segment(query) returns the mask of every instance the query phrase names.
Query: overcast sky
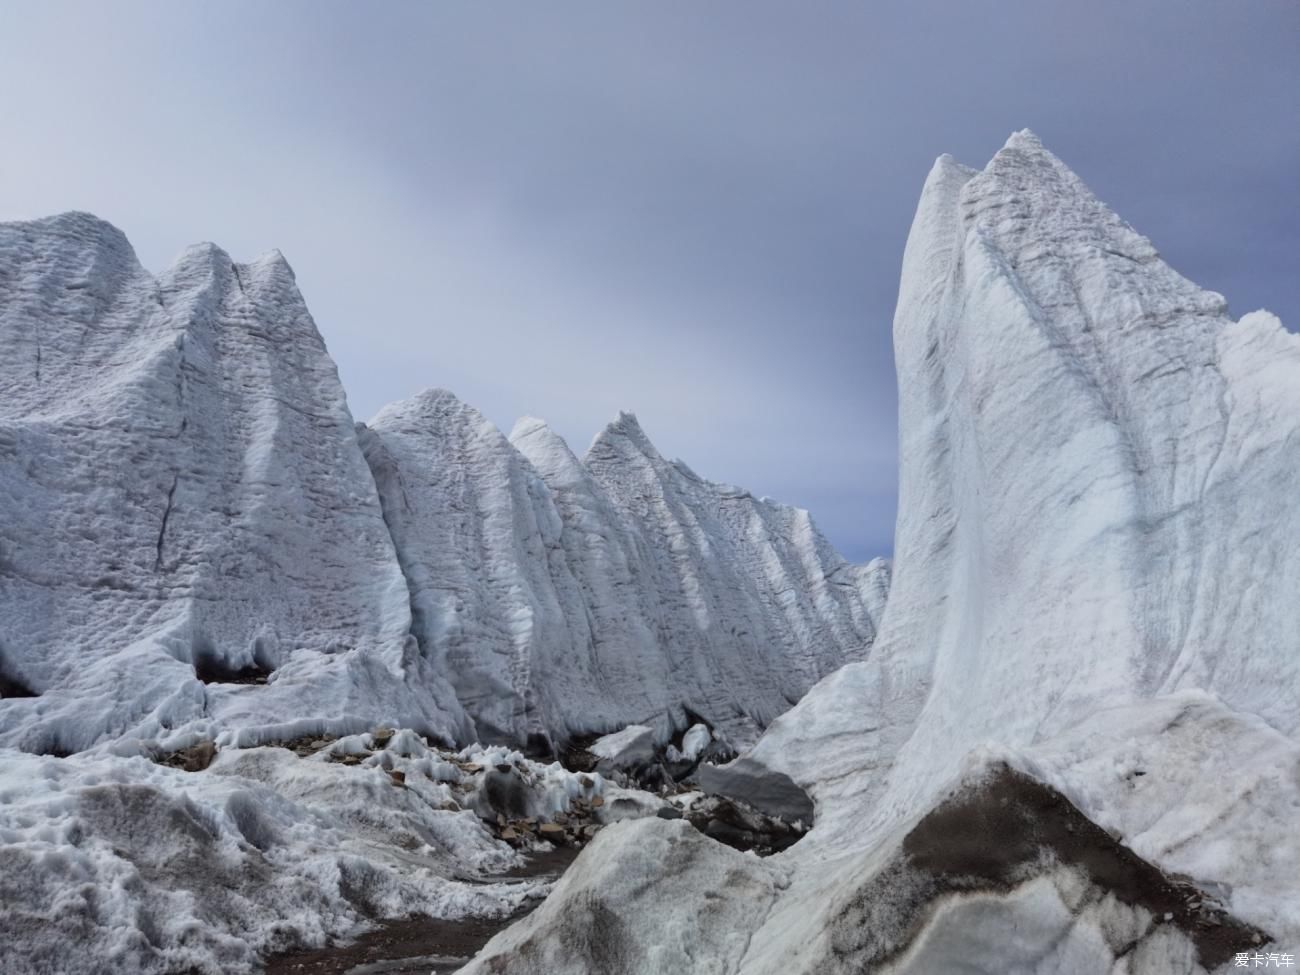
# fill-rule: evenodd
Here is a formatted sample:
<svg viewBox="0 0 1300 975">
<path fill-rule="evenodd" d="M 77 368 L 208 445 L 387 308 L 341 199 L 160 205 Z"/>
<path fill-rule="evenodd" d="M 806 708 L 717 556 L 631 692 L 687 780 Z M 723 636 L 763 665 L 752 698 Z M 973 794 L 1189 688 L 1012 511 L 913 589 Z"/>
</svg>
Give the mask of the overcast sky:
<svg viewBox="0 0 1300 975">
<path fill-rule="evenodd" d="M 507 430 L 521 413 L 547 417 L 579 452 L 620 407 L 634 410 L 665 455 L 683 457 L 699 473 L 809 508 L 833 541 L 852 559 L 891 551 L 896 494 L 896 392 L 890 332 L 902 248 L 921 183 L 940 152 L 980 167 L 1013 130 L 1029 126 L 1188 277 L 1227 295 L 1235 314 L 1268 306 L 1293 328 L 1300 322 L 1300 7 L 1296 0 L 1126 0 L 1122 2 L 584 3 L 49 3 L 0 0 L 0 220 L 87 209 L 123 228 L 146 266 L 159 271 L 188 243 L 213 239 L 241 261 L 276 246 L 285 252 L 344 379 L 357 418 L 428 386 L 447 386 Z"/>
</svg>

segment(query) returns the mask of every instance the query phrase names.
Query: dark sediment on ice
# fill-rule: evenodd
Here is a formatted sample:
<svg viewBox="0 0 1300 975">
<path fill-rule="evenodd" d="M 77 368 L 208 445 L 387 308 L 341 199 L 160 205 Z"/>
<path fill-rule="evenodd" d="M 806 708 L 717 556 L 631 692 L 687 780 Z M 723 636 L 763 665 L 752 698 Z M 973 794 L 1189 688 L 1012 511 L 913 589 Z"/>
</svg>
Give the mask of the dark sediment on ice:
<svg viewBox="0 0 1300 975">
<path fill-rule="evenodd" d="M 498 932 L 532 911 L 542 902 L 538 899 L 529 902 L 513 914 L 497 918 L 467 918 L 456 920 L 412 918 L 384 922 L 377 928 L 359 936 L 350 943 L 282 954 L 267 960 L 266 975 L 430 975 L 448 975 L 463 966 Z M 494 882 L 515 879 L 558 878 L 577 856 L 576 848 L 559 847 L 531 855 L 523 866 L 488 880 Z"/>
</svg>

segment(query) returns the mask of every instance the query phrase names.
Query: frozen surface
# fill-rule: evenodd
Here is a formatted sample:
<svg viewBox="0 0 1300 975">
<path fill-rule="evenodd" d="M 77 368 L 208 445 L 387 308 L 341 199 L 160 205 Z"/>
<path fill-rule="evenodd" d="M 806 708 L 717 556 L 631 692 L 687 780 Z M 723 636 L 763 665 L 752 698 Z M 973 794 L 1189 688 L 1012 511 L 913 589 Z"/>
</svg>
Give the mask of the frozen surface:
<svg viewBox="0 0 1300 975">
<path fill-rule="evenodd" d="M 901 488 L 895 564 L 887 609 L 870 658 L 834 672 L 774 723 L 741 763 L 753 788 L 763 786 L 762 770 L 789 776 L 813 796 L 818 820 L 806 840 L 761 864 L 777 890 L 767 907 L 739 914 L 751 937 L 740 958 L 702 938 L 688 970 L 751 975 L 877 971 L 1186 972 L 1201 970 L 1204 928 L 1181 921 L 1183 909 L 1225 910 L 1290 951 L 1300 943 L 1300 897 L 1294 865 L 1300 855 L 1300 634 L 1293 603 L 1300 586 L 1300 508 L 1289 501 L 1300 474 L 1300 342 L 1266 311 L 1230 318 L 1224 300 L 1179 276 L 1029 132 L 1021 132 L 980 172 L 941 157 L 926 183 L 906 250 L 894 329 L 900 391 Z M 1166 877 L 1191 884 L 1176 911 L 1154 913 L 1045 856 L 988 890 L 919 889 L 898 852 L 926 816 L 1002 762 L 1050 788 Z M 646 958 L 658 914 L 727 912 L 739 899 L 710 877 L 662 902 L 653 872 L 634 896 L 622 890 L 600 899 L 628 950 Z M 526 933 L 539 957 L 561 936 L 566 907 L 583 894 L 562 889 L 523 932 L 507 932 L 487 948 L 495 974 L 537 970 L 498 951 Z M 578 860 L 584 875 L 641 862 L 628 833 L 613 833 Z"/>
<path fill-rule="evenodd" d="M 653 729 L 642 725 L 631 725 L 624 729 L 601 737 L 591 744 L 588 750 L 597 757 L 610 763 L 612 767 L 626 767 L 634 763 L 651 761 L 654 757 L 654 746 Z"/>
<path fill-rule="evenodd" d="M 644 540 L 652 558 L 638 569 L 634 585 L 658 593 L 660 638 L 671 684 L 692 689 L 681 701 L 712 722 L 733 745 L 744 745 L 816 682 L 848 661 L 863 659 L 875 636 L 889 585 L 889 565 L 878 559 L 861 567 L 847 564 L 817 530 L 808 512 L 756 497 L 739 488 L 703 480 L 680 461 L 666 461 L 653 446 L 633 415 L 625 412 L 595 438 L 582 463 L 590 477 L 581 490 L 562 475 L 555 480 L 562 506 L 583 508 L 585 492 L 602 492 Z M 537 463 L 544 472 L 562 466 L 554 459 Z"/>
<path fill-rule="evenodd" d="M 319 943 L 378 918 L 508 913 L 536 886 L 480 882 L 518 858 L 479 824 L 501 810 L 540 821 L 603 794 L 603 779 L 525 760 L 510 745 L 542 753 L 572 737 L 644 723 L 643 743 L 657 746 L 701 719 L 743 744 L 827 673 L 868 653 L 888 588 L 887 565 L 848 566 L 815 530 L 807 514 L 706 482 L 658 457 L 628 415 L 601 436 L 585 464 L 539 421 L 522 421 L 511 441 L 450 394 L 435 390 L 383 410 L 368 428 L 354 423 L 334 366 L 280 254 L 240 265 L 214 245 L 194 246 L 158 278 L 142 270 L 123 234 L 97 218 L 77 213 L 0 227 L 0 908 L 0 968 L 7 972 L 252 972 L 258 953 Z M 656 815 L 664 801 L 635 790 L 611 789 L 600 822 Z M 216 751 L 212 767 L 190 773 L 152 761 L 161 751 Z M 425 736 L 453 747 L 486 740 L 457 756 L 431 750 Z M 306 758 L 270 743 L 321 742 Z M 688 751 L 709 744 L 703 723 L 682 742 Z M 635 502 L 642 490 L 664 499 L 652 512 Z"/>
<path fill-rule="evenodd" d="M 208 770 L 190 774 L 137 757 L 83 754 L 63 759 L 4 751 L 0 779 L 0 952 L 7 975 L 34 973 L 132 973 L 190 971 L 214 975 L 259 971 L 258 953 L 314 945 L 385 918 L 508 914 L 543 889 L 531 882 L 482 882 L 516 863 L 518 855 L 491 837 L 474 813 L 455 800 L 472 803 L 474 784 L 422 746 L 369 753 L 369 738 L 358 734 L 304 758 L 285 748 L 223 749 Z M 550 769 L 526 766 L 532 800 L 543 807 L 556 789 L 575 788 Z M 334 754 L 366 754 L 361 764 L 347 766 L 329 759 Z M 404 773 L 399 785 L 389 771 Z"/>
<path fill-rule="evenodd" d="M 682 820 L 644 819 L 615 825 L 603 831 L 561 879 L 552 895 L 538 910 L 493 939 L 473 962 L 460 971 L 465 975 L 486 975 L 507 971 L 530 975 L 581 975 L 631 973 L 642 975 L 711 974 L 734 970 L 745 954 L 752 916 L 762 916 L 777 893 L 772 874 L 756 856 L 739 853 L 702 835 Z M 646 910 L 646 886 L 654 888 L 653 910 Z M 726 891 L 704 902 L 704 891 Z"/>
<path fill-rule="evenodd" d="M 465 725 L 449 686 L 419 658 L 410 631 L 409 596 L 336 372 L 284 260 L 277 252 L 243 266 L 212 245 L 193 246 L 159 279 L 143 271 L 120 231 L 86 214 L 67 214 L 33 223 L 0 224 L 0 387 L 0 676 L 37 697 L 0 699 L 0 742 L 35 752 L 66 753 L 121 734 L 153 737 L 183 726 L 240 729 L 243 733 L 302 720 L 353 730 L 386 720 L 452 736 Z M 272 673 L 266 684 L 200 683 L 195 673 L 235 674 L 253 670 Z"/>
<path fill-rule="evenodd" d="M 201 734 L 252 745 L 268 737 L 356 731 L 379 724 L 405 725 L 461 744 L 483 739 L 546 749 L 578 732 L 610 731 L 634 721 L 652 722 L 660 739 L 689 724 L 688 708 L 748 741 L 824 674 L 868 651 L 883 604 L 888 569 L 846 565 L 801 513 L 691 478 L 690 504 L 718 509 L 687 535 L 649 534 L 606 494 L 557 438 L 534 420 L 520 424 L 518 450 L 475 410 L 437 390 L 382 410 L 369 429 L 354 425 L 335 368 L 280 254 L 238 265 L 213 244 L 193 247 L 159 278 L 144 272 L 122 233 L 90 215 L 75 214 L 0 226 L 0 663 L 0 743 L 34 753 L 68 754 L 114 738 Z M 638 432 L 634 481 L 652 451 Z M 725 572 L 689 564 L 726 555 Z M 686 476 L 664 466 L 673 485 Z M 600 477 L 618 474 L 602 459 Z"/>
<path fill-rule="evenodd" d="M 712 740 L 712 735 L 708 727 L 703 724 L 695 724 L 689 728 L 683 736 L 682 746 L 680 750 L 670 744 L 667 754 L 669 761 L 678 761 L 693 762 L 698 760 Z"/>
<path fill-rule="evenodd" d="M 411 594 L 413 632 L 437 672 L 448 675 L 479 739 L 560 746 L 574 736 L 616 730 L 633 721 L 651 725 L 658 743 L 703 716 L 733 743 L 746 744 L 825 674 L 868 653 L 887 593 L 888 567 L 881 559 L 862 567 L 847 564 L 818 533 L 807 512 L 759 500 L 738 489 L 711 483 L 660 457 L 629 413 L 601 433 L 582 462 L 544 422 L 526 417 L 506 439 L 489 420 L 445 390 L 432 390 L 383 409 L 360 433 Z"/>
</svg>

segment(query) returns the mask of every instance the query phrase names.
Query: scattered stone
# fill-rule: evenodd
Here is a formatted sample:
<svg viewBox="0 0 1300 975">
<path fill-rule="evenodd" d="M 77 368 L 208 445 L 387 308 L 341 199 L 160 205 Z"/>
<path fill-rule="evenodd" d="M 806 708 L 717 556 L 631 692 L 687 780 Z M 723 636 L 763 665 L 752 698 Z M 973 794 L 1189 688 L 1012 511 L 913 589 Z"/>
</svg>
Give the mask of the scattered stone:
<svg viewBox="0 0 1300 975">
<path fill-rule="evenodd" d="M 500 833 L 500 838 L 508 842 L 514 842 L 519 840 L 520 836 L 518 832 L 512 827 L 506 826 Z"/>
<path fill-rule="evenodd" d="M 456 812 L 462 811 L 462 806 L 453 799 L 447 799 L 441 803 L 440 808 L 445 811 Z"/>
<path fill-rule="evenodd" d="M 377 747 L 382 748 L 386 747 L 393 737 L 395 733 L 393 729 L 385 727 L 375 728 L 371 733 L 371 737 Z"/>
<path fill-rule="evenodd" d="M 461 771 L 471 774 L 476 774 L 483 771 L 483 766 L 477 763 L 467 762 L 469 763 L 457 763 L 457 764 Z"/>
<path fill-rule="evenodd" d="M 565 833 L 564 827 L 554 823 L 543 823 L 538 828 L 538 834 L 544 839 L 556 842 L 560 842 L 563 840 Z"/>
<path fill-rule="evenodd" d="M 341 763 L 347 766 L 355 766 L 361 764 L 361 757 L 356 755 L 345 755 L 340 759 Z"/>
<path fill-rule="evenodd" d="M 396 785 L 403 786 L 405 785 L 406 775 L 404 771 L 396 770 L 389 770 L 389 776 Z"/>
<path fill-rule="evenodd" d="M 606 800 L 601 796 L 595 796 L 591 801 L 591 806 L 598 808 L 604 805 Z"/>
<path fill-rule="evenodd" d="M 694 802 L 685 813 L 685 817 L 696 829 L 725 844 L 743 851 L 751 850 L 761 855 L 767 855 L 787 848 L 802 838 L 803 831 L 780 817 L 770 816 L 743 802 L 712 794 Z M 676 818 L 661 811 L 657 814 L 663 818 Z M 673 812 L 681 813 L 673 807 Z"/>
<path fill-rule="evenodd" d="M 187 772 L 197 772 L 207 769 L 215 758 L 217 750 L 214 743 L 208 739 L 199 742 L 192 746 L 174 751 L 156 759 L 161 764 L 181 769 Z"/>
</svg>

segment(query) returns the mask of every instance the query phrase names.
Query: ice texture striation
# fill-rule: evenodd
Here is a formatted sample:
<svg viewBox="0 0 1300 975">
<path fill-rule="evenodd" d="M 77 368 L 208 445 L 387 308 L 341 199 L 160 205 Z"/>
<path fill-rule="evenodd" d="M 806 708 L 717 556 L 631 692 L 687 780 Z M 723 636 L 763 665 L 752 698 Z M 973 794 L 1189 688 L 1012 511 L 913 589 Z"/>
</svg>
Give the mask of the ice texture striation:
<svg viewBox="0 0 1300 975">
<path fill-rule="evenodd" d="M 388 719 L 452 737 L 464 721 L 444 677 L 425 666 L 410 635 L 409 596 L 335 369 L 283 258 L 277 253 L 243 266 L 212 245 L 193 246 L 159 279 L 143 271 L 122 233 L 88 214 L 68 214 L 36 222 L 0 225 L 0 577 L 0 672 L 38 697 L 0 702 L 0 741 L 31 751 L 63 754 L 124 733 L 152 738 L 180 726 L 210 725 L 255 736 L 264 727 L 325 719 L 339 727 Z M 238 681 L 255 673 L 266 682 Z"/>
<path fill-rule="evenodd" d="M 561 887 L 543 912 L 492 942 L 469 973 L 535 973 L 567 932 L 561 919 L 580 906 L 620 942 L 599 946 L 634 972 L 674 971 L 657 930 L 685 912 L 702 924 L 689 970 L 752 975 L 867 972 L 1195 972 L 1230 968 L 1234 952 L 1300 944 L 1300 742 L 1300 634 L 1292 604 L 1300 583 L 1300 508 L 1287 499 L 1300 474 L 1300 341 L 1266 311 L 1230 318 L 1224 300 L 1179 276 L 1029 132 L 1019 132 L 981 172 L 940 157 L 926 182 L 906 248 L 894 327 L 900 394 L 900 505 L 890 600 L 869 659 L 838 669 L 777 720 L 734 770 L 732 792 L 760 795 L 789 778 L 812 796 L 818 818 L 806 840 L 750 869 L 749 884 L 773 884 L 760 909 L 739 915 L 750 936 L 740 957 L 729 947 L 739 898 L 709 876 L 662 907 L 639 847 L 678 840 L 668 823 L 607 834 L 575 864 L 578 879 L 634 869 L 636 890 Z M 595 955 L 570 936 L 563 944 L 588 954 L 564 970 L 596 971 Z M 727 788 L 727 766 L 713 774 Z"/>
<path fill-rule="evenodd" d="M 256 972 L 267 953 L 325 941 L 406 914 L 502 916 L 541 891 L 538 884 L 485 882 L 519 857 L 484 828 L 472 809 L 495 819 L 493 783 L 507 782 L 519 815 L 550 816 L 604 789 L 600 777 L 527 762 L 506 745 L 548 751 L 573 737 L 640 723 L 647 756 L 683 728 L 697 750 L 717 731 L 744 744 L 827 672 L 868 652 L 887 590 L 887 566 L 850 567 L 822 540 L 806 514 L 706 482 L 659 458 L 628 416 L 605 433 L 585 465 L 543 423 L 523 420 L 510 441 L 473 409 L 437 389 L 385 409 L 366 427 L 353 422 L 332 360 L 280 255 L 240 265 L 212 244 L 191 248 L 160 278 L 144 272 L 122 233 L 90 215 L 0 225 L 0 786 L 0 968 L 7 972 Z M 657 814 L 660 798 L 611 788 L 600 822 Z M 454 763 L 432 752 L 429 741 L 472 743 Z M 663 499 L 663 513 L 640 509 L 638 491 Z M 484 769 L 481 788 L 466 794 L 467 768 Z M 634 472 L 616 471 L 623 451 Z"/>
<path fill-rule="evenodd" d="M 361 439 L 410 590 L 414 634 L 437 672 L 447 674 L 480 739 L 557 746 L 578 735 L 612 731 L 636 721 L 652 725 L 660 742 L 702 716 L 736 744 L 746 744 L 821 678 L 849 660 L 862 660 L 871 644 L 888 589 L 888 565 L 881 559 L 862 567 L 847 564 L 817 531 L 807 512 L 754 498 L 744 491 L 702 480 L 680 464 L 663 461 L 631 415 L 625 413 L 598 436 L 583 461 L 544 422 L 525 417 L 506 439 L 489 420 L 445 390 L 432 390 L 383 409 L 362 431 Z"/>
<path fill-rule="evenodd" d="M 334 365 L 280 254 L 239 265 L 212 244 L 191 248 L 160 278 L 143 271 L 122 233 L 90 215 L 74 214 L 0 226 L 0 613 L 0 743 L 37 753 L 67 754 L 124 736 L 152 739 L 185 732 L 248 745 L 269 737 L 356 731 L 378 724 L 409 726 L 447 741 L 535 744 L 543 751 L 575 734 L 652 721 L 663 738 L 701 716 L 746 743 L 823 675 L 868 651 L 884 597 L 887 569 L 844 564 L 805 515 L 691 478 L 690 504 L 718 509 L 679 553 L 680 534 L 648 534 L 542 424 L 522 422 L 514 446 L 476 411 L 436 389 L 387 408 L 367 427 L 354 424 Z M 722 572 L 685 563 L 718 553 L 734 562 Z M 638 431 L 632 464 L 653 453 Z M 613 484 L 618 478 L 603 455 L 596 473 Z"/>
</svg>

